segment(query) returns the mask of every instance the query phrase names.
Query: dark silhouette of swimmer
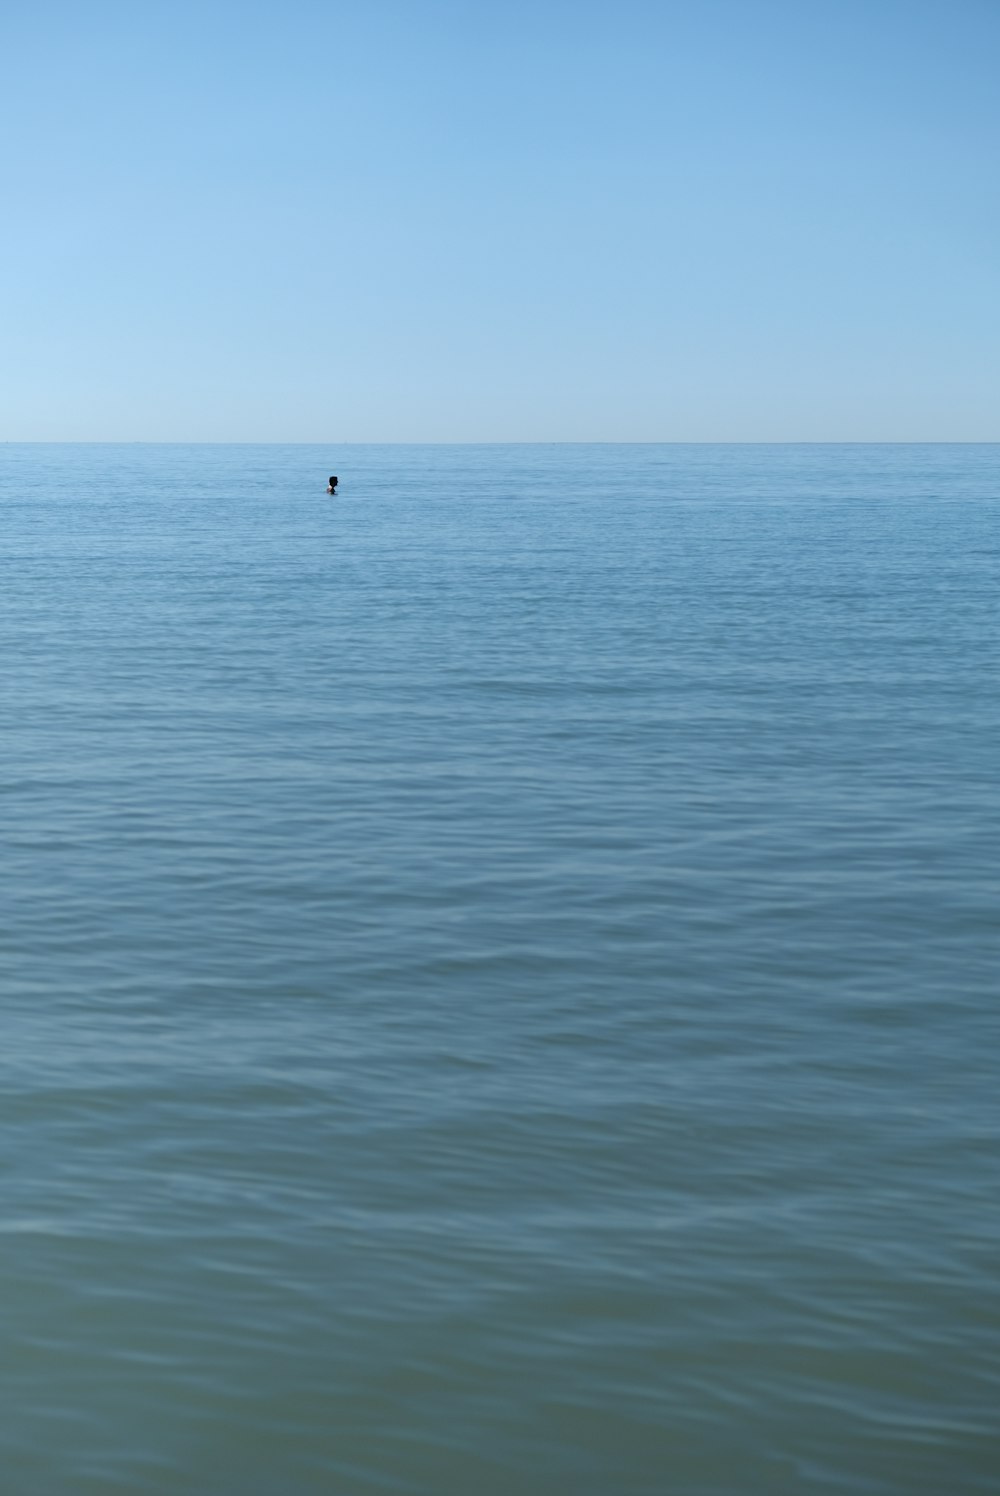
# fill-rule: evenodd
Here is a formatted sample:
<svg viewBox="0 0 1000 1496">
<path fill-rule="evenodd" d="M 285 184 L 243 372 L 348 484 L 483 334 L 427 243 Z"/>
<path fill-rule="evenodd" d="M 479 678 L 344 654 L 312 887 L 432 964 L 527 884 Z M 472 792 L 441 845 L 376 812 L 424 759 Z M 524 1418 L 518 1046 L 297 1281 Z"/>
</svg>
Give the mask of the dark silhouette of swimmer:
<svg viewBox="0 0 1000 1496">
<path fill-rule="evenodd" d="M 328 487 L 326 491 L 329 494 L 334 494 L 336 491 L 339 479 L 335 476 L 329 476 Z"/>
</svg>

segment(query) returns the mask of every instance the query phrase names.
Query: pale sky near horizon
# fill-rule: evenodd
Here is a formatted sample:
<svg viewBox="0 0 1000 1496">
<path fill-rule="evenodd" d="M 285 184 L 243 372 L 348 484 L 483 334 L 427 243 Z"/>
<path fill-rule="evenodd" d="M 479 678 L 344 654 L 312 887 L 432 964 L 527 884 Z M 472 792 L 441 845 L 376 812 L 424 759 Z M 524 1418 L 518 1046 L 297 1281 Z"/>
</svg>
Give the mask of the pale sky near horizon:
<svg viewBox="0 0 1000 1496">
<path fill-rule="evenodd" d="M 0 160 L 0 440 L 386 441 L 545 440 L 1000 440 L 999 4 L 992 0 L 534 0 L 371 0 L 105 3 L 11 0 L 0 18 L 2 156 Z"/>
</svg>

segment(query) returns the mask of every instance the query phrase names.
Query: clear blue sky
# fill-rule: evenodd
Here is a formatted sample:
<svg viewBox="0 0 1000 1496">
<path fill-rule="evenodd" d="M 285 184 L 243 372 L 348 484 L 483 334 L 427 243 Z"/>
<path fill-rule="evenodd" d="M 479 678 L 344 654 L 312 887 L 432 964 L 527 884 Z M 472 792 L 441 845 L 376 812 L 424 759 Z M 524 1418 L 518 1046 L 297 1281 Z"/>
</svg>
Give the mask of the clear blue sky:
<svg viewBox="0 0 1000 1496">
<path fill-rule="evenodd" d="M 9 2 L 0 21 L 3 233 L 0 237 L 0 440 L 1000 440 L 1000 3 L 996 0 L 471 0 L 322 0 Z"/>
</svg>

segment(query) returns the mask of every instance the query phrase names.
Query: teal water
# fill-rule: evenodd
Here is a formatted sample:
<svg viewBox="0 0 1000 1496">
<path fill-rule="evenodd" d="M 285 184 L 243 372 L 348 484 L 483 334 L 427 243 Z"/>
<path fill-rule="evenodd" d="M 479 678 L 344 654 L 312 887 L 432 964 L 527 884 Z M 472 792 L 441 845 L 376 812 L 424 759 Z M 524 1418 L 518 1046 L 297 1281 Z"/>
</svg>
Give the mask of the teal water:
<svg viewBox="0 0 1000 1496">
<path fill-rule="evenodd" d="M 196 1496 L 798 1496 L 955 1496 L 1000 1490 L 1000 1163 L 997 1155 L 1000 471 L 998 447 L 202 447 L 0 445 L 0 524 L 2 1125 L 0 1490 L 26 1496 L 156 1493 Z"/>
</svg>

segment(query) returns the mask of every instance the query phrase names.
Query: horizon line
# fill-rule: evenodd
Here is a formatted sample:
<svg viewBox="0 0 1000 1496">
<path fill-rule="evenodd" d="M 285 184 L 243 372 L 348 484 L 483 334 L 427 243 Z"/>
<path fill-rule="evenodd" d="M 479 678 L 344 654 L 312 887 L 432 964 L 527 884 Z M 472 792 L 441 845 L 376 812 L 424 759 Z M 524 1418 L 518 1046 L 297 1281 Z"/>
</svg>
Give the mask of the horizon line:
<svg viewBox="0 0 1000 1496">
<path fill-rule="evenodd" d="M 33 439 L 11 438 L 0 439 L 0 445 L 34 446 L 67 445 L 233 446 L 274 447 L 290 446 L 347 447 L 391 446 L 712 446 L 1000 446 L 1000 437 L 948 439 L 851 438 L 775 439 L 764 438 L 742 439 L 514 439 L 408 440 L 404 439 L 372 440 L 323 439 L 293 440 L 183 439 L 65 438 Z"/>
</svg>

